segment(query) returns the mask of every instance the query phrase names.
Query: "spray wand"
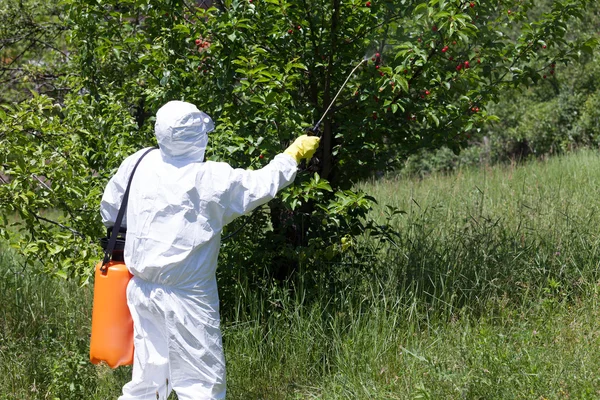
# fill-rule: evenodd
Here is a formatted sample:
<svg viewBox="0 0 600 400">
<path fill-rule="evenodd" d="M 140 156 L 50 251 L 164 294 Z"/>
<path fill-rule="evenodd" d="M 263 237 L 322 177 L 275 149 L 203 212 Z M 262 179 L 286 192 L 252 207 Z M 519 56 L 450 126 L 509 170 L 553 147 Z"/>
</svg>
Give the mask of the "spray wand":
<svg viewBox="0 0 600 400">
<path fill-rule="evenodd" d="M 363 62 L 367 61 L 368 58 L 365 57 L 361 62 L 357 64 L 347 77 L 335 96 L 328 106 L 323 114 L 316 124 L 312 127 L 308 129 L 309 134 L 317 135 L 320 124 L 329 111 L 331 107 L 334 103 L 341 92 L 349 80 L 350 78 Z"/>
</svg>

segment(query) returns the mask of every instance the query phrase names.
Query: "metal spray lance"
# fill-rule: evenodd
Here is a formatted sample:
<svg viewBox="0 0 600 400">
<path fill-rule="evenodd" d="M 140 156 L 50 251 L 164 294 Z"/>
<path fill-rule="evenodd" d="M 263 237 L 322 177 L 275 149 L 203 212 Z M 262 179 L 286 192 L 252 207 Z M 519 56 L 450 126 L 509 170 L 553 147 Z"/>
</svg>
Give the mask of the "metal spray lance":
<svg viewBox="0 0 600 400">
<path fill-rule="evenodd" d="M 321 117 L 315 125 L 311 128 L 309 128 L 309 132 L 313 134 L 317 134 L 319 126 L 322 121 L 327 114 L 341 92 L 349 80 L 350 78 L 363 62 L 367 61 L 368 60 L 367 56 L 360 61 L 349 74 L 344 82 L 333 99 L 330 103 L 325 111 Z"/>
</svg>

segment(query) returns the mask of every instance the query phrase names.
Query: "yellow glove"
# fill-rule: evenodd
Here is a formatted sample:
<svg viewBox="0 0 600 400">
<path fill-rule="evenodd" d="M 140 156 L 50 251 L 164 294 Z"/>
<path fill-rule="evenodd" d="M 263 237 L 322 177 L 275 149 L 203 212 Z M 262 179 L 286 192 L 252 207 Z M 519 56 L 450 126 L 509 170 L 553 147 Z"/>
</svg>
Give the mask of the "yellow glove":
<svg viewBox="0 0 600 400">
<path fill-rule="evenodd" d="M 313 136 L 302 135 L 297 138 L 284 152 L 292 157 L 299 163 L 303 159 L 310 159 L 313 155 L 319 146 L 320 138 Z"/>
</svg>

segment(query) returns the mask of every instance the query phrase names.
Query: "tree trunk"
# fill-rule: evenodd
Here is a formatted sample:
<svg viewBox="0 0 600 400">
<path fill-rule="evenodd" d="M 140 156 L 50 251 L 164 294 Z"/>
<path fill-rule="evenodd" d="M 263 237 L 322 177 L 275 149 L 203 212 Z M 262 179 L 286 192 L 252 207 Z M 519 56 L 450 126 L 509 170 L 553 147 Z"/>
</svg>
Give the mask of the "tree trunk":
<svg viewBox="0 0 600 400">
<path fill-rule="evenodd" d="M 331 25 L 331 42 L 329 58 L 329 62 L 326 75 L 324 88 L 323 103 L 323 110 L 326 110 L 332 98 L 331 91 L 332 80 L 334 73 L 334 58 L 337 48 L 337 32 L 339 20 L 340 0 L 333 0 L 333 11 Z M 333 168 L 333 158 L 332 151 L 334 143 L 333 142 L 333 133 L 331 121 L 329 117 L 326 117 L 322 139 L 323 155 L 323 159 L 321 171 L 321 176 L 327 180 Z"/>
</svg>

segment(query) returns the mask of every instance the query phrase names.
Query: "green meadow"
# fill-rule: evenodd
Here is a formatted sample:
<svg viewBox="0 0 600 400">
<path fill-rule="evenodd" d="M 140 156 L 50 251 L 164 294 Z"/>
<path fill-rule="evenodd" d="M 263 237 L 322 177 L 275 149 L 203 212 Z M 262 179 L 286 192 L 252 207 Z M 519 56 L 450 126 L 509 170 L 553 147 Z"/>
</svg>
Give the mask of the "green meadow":
<svg viewBox="0 0 600 400">
<path fill-rule="evenodd" d="M 306 290 L 297 285 L 292 288 L 276 285 L 269 297 L 241 289 L 235 307 L 246 311 L 224 310 L 223 331 L 227 362 L 228 399 L 600 399 L 600 279 L 600 153 L 584 151 L 525 164 L 464 169 L 450 175 L 434 175 L 419 179 L 390 177 L 357 185 L 379 200 L 371 217 L 392 226 L 396 234 L 381 238 L 366 234 L 349 244 L 361 257 L 350 255 L 340 266 L 339 278 L 335 286 Z M 37 274 L 4 244 L 0 254 L 0 398 L 5 399 L 116 399 L 131 373 L 129 366 L 113 370 L 87 362 L 93 288 Z"/>
</svg>

